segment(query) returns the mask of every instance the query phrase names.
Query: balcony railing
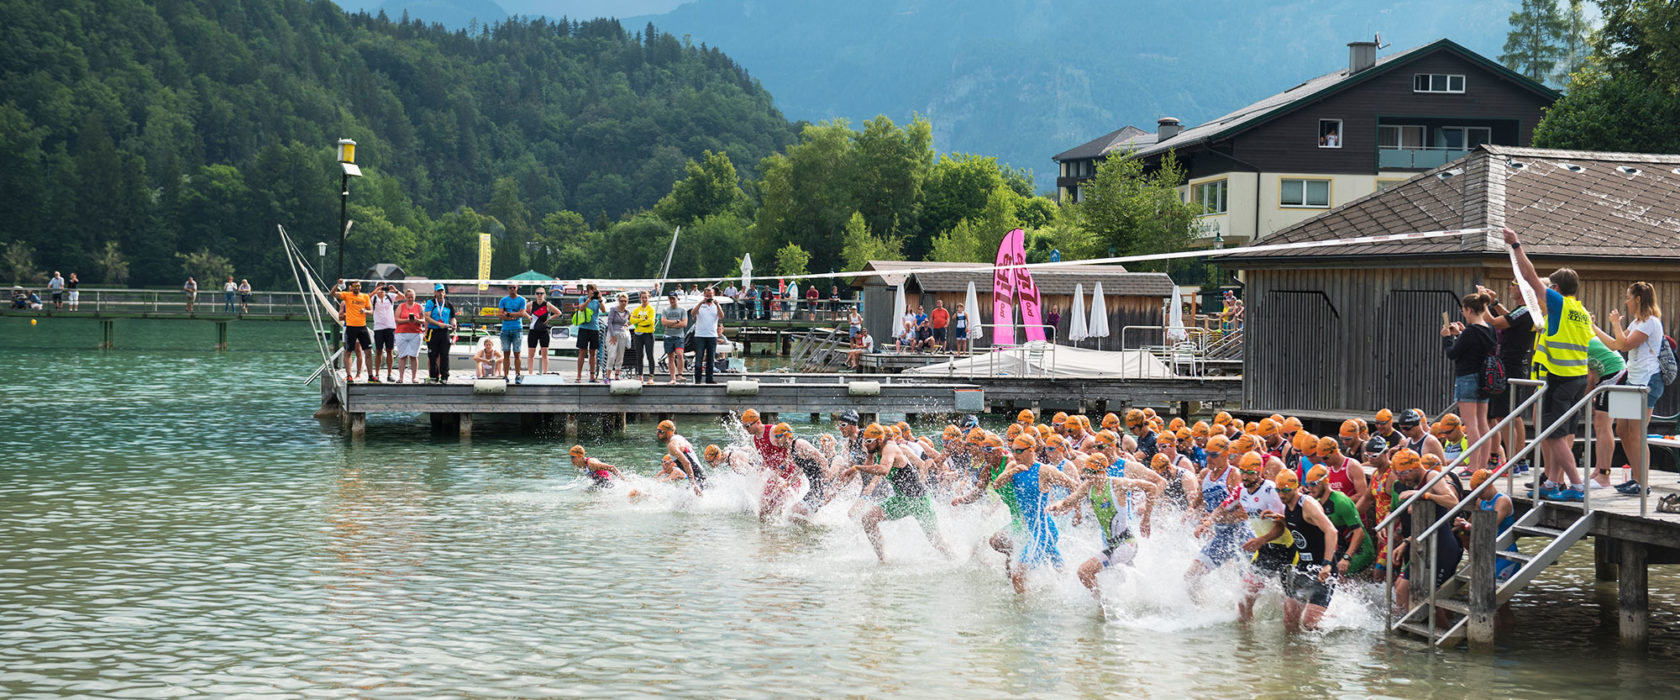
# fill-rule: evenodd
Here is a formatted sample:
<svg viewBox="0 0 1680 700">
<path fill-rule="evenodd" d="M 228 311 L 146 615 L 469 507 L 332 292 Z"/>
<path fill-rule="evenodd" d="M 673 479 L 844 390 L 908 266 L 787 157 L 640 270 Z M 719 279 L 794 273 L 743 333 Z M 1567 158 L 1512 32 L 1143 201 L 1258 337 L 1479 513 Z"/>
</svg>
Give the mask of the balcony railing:
<svg viewBox="0 0 1680 700">
<path fill-rule="evenodd" d="M 1469 155 L 1471 149 L 1442 147 L 1396 148 L 1380 147 L 1379 152 L 1379 169 L 1424 169 L 1437 167 Z"/>
</svg>

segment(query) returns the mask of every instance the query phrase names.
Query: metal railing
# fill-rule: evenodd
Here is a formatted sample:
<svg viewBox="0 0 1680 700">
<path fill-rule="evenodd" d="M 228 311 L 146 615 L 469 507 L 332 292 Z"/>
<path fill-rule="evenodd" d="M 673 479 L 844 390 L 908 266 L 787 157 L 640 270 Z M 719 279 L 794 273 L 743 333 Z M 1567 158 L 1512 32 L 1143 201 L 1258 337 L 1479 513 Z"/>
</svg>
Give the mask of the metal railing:
<svg viewBox="0 0 1680 700">
<path fill-rule="evenodd" d="M 850 310 L 856 308 L 861 311 L 861 299 L 845 299 L 837 300 L 822 298 L 813 303 L 805 299 L 768 299 L 760 298 L 756 300 L 738 299 L 734 302 L 739 308 L 735 320 L 815 321 L 839 323 L 847 321 Z"/>
<path fill-rule="evenodd" d="M 188 297 L 184 290 L 165 290 L 81 288 L 79 292 L 76 312 L 132 313 L 141 314 L 188 313 Z M 302 293 L 293 291 L 252 291 L 250 303 L 242 305 L 240 295 L 235 294 L 231 313 L 227 308 L 222 290 L 201 290 L 196 295 L 192 308 L 193 314 L 275 317 L 304 316 L 306 298 Z M 43 311 L 71 313 L 67 292 L 63 308 L 54 308 L 49 295 L 43 295 Z"/>
<path fill-rule="evenodd" d="M 1224 332 L 1191 326 L 1182 327 L 1186 339 L 1179 341 L 1170 340 L 1171 327 L 1162 325 L 1129 325 L 1120 330 L 1121 351 L 1139 349 L 1150 353 L 1177 373 L 1180 367 L 1188 367 L 1190 376 L 1202 376 L 1206 371 L 1206 362 L 1217 347 L 1228 351 L 1233 343 L 1241 346 L 1241 331 Z M 1151 331 L 1160 333 L 1161 344 L 1142 343 L 1134 347 L 1127 342 L 1129 335 L 1136 331 Z"/>
<path fill-rule="evenodd" d="M 1535 392 L 1512 410 L 1509 415 L 1466 449 L 1379 523 L 1376 529 L 1384 532 L 1388 543 L 1385 559 L 1385 607 L 1388 626 L 1393 628 L 1393 609 L 1392 602 L 1394 554 L 1397 546 L 1392 535 L 1395 521 L 1483 444 L 1503 428 L 1508 436 L 1507 445 L 1514 444 L 1513 422 L 1526 410 L 1533 408 L 1536 434 L 1522 449 L 1507 457 L 1490 475 L 1490 480 L 1505 476 L 1507 495 L 1513 491 L 1512 467 L 1525 457 L 1536 456 L 1531 472 L 1536 480 L 1533 500 L 1540 501 L 1539 484 L 1543 483 L 1542 444 L 1570 420 L 1575 413 L 1589 406 L 1597 395 L 1619 392 L 1638 394 L 1642 418 L 1640 436 L 1648 431 L 1648 412 L 1643 410 L 1648 387 L 1602 383 L 1587 393 L 1549 425 L 1541 429 L 1541 409 L 1538 403 L 1547 389 L 1541 381 L 1509 379 L 1512 385 L 1535 387 Z M 1429 572 L 1411 577 L 1428 585 L 1428 632 L 1432 641 L 1435 635 L 1436 590 L 1434 572 L 1438 565 L 1438 554 L 1432 538 L 1474 499 L 1462 499 L 1427 527 L 1411 537 L 1413 547 L 1425 545 L 1429 562 Z M 1591 488 L 1586 482 L 1591 476 L 1591 455 L 1592 419 L 1588 414 L 1586 432 L 1587 443 L 1582 462 L 1577 468 L 1581 475 L 1583 495 L 1582 506 L 1584 516 L 1591 513 Z M 1640 484 L 1640 516 L 1647 516 L 1648 484 Z M 1414 606 L 1404 614 L 1408 618 L 1416 612 L 1419 606 Z M 1648 462 L 1645 471 L 1646 483 L 1651 479 Z"/>
</svg>

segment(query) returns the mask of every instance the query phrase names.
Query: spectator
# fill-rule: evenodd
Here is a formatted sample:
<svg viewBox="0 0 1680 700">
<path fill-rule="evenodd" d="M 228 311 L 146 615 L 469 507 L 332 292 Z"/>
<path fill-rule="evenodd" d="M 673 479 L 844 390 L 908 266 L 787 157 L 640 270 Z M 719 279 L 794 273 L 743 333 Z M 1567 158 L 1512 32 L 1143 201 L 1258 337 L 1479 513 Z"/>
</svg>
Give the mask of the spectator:
<svg viewBox="0 0 1680 700">
<path fill-rule="evenodd" d="M 1053 340 L 1057 337 L 1057 333 L 1061 317 L 1059 306 L 1052 305 L 1048 314 L 1044 316 L 1045 328 L 1045 332 L 1048 339 Z"/>
<path fill-rule="evenodd" d="M 846 367 L 853 369 L 860 369 L 860 363 L 861 355 L 874 351 L 874 344 L 869 335 L 867 328 L 860 328 L 858 332 L 853 336 L 851 345 L 846 354 Z"/>
<path fill-rule="evenodd" d="M 1576 296 L 1579 288 L 1579 275 L 1571 268 L 1561 268 L 1551 273 L 1544 284 L 1523 250 L 1517 233 L 1507 227 L 1502 231 L 1505 242 L 1514 253 L 1517 271 L 1531 288 L 1544 291 L 1534 312 L 1545 318 L 1544 328 L 1536 341 L 1534 357 L 1535 373 L 1544 379 L 1547 389 L 1542 400 L 1542 424 L 1535 430 L 1544 430 L 1558 424 L 1558 429 L 1542 442 L 1546 478 L 1536 490 L 1536 497 L 1553 500 L 1578 501 L 1583 498 L 1582 485 L 1572 447 L 1579 415 L 1570 410 L 1586 393 L 1587 347 L 1593 335 L 1590 316 Z"/>
<path fill-rule="evenodd" d="M 830 320 L 836 320 L 842 317 L 843 303 L 839 286 L 836 284 L 831 286 L 830 297 Z"/>
<path fill-rule="evenodd" d="M 224 298 L 223 313 L 232 314 L 236 312 L 236 297 L 238 290 L 238 285 L 234 280 L 233 276 L 229 275 L 224 284 Z"/>
<path fill-rule="evenodd" d="M 1608 411 L 1608 395 L 1601 394 L 1592 401 L 1593 432 L 1599 438 L 1593 441 L 1594 454 L 1593 465 L 1594 474 L 1586 485 L 1590 488 L 1612 487 L 1611 476 L 1615 451 L 1614 426 Z M 1626 373 L 1626 364 L 1622 356 L 1595 337 L 1588 342 L 1588 360 L 1587 391 L 1592 391 L 1601 383 L 1619 384 Z"/>
<path fill-rule="evenodd" d="M 418 356 L 424 330 L 422 321 L 425 316 L 424 308 L 416 301 L 415 293 L 411 289 L 404 292 L 402 303 L 396 307 L 395 348 L 398 365 L 396 379 L 398 383 L 403 383 L 403 372 L 408 371 L 409 383 L 418 383 Z"/>
<path fill-rule="evenodd" d="M 684 342 L 687 328 L 689 324 L 688 316 L 679 306 L 678 293 L 674 291 L 668 295 L 668 306 L 661 312 L 660 321 L 665 330 L 664 345 L 670 376 L 669 384 L 676 384 L 684 373 Z"/>
<path fill-rule="evenodd" d="M 630 312 L 630 325 L 632 333 L 631 351 L 636 373 L 644 383 L 650 381 L 655 369 L 653 347 L 655 335 L 658 325 L 658 311 L 650 303 L 650 294 L 642 290 L 639 294 L 639 304 Z"/>
<path fill-rule="evenodd" d="M 965 303 L 959 302 L 956 307 L 956 312 L 952 320 L 955 338 L 956 352 L 962 354 L 967 354 L 969 350 L 969 332 L 970 322 Z"/>
<path fill-rule="evenodd" d="M 728 298 L 732 303 L 725 310 L 726 316 L 732 319 L 735 317 L 739 310 L 736 306 L 739 301 L 739 293 L 732 281 L 726 288 L 723 293 L 724 297 Z"/>
<path fill-rule="evenodd" d="M 60 272 L 55 271 L 47 284 L 50 292 L 51 301 L 55 310 L 63 308 L 63 293 L 65 281 Z"/>
<path fill-rule="evenodd" d="M 936 298 L 935 307 L 931 313 L 932 343 L 936 350 L 944 351 L 947 341 L 947 329 L 950 319 L 949 311 L 945 309 L 943 301 Z"/>
<path fill-rule="evenodd" d="M 37 293 L 32 290 L 27 293 L 27 307 L 32 310 L 43 310 L 44 306 L 42 299 Z"/>
<path fill-rule="evenodd" d="M 522 383 L 521 370 L 521 342 L 524 329 L 523 319 L 530 318 L 528 301 L 518 294 L 518 285 L 511 284 L 507 286 L 507 294 L 498 300 L 498 313 L 501 324 L 500 328 L 501 352 L 497 354 L 503 377 L 510 376 L 515 383 Z"/>
<path fill-rule="evenodd" d="M 702 383 L 702 373 L 706 384 L 715 384 L 714 374 L 717 357 L 718 340 L 723 334 L 720 306 L 713 298 L 712 288 L 704 289 L 702 301 L 688 314 L 692 317 L 696 347 L 694 362 L 694 382 L 698 384 Z"/>
<path fill-rule="evenodd" d="M 583 372 L 586 361 L 589 368 L 589 381 L 593 382 L 597 375 L 597 354 L 601 348 L 599 316 L 604 309 L 600 291 L 593 283 L 586 286 L 586 295 L 580 298 L 572 316 L 572 323 L 577 329 L 576 349 L 578 354 L 575 381 L 580 383 L 584 381 Z"/>
<path fill-rule="evenodd" d="M 534 291 L 535 297 L 530 301 L 529 310 L 533 322 L 526 339 L 527 355 L 526 365 L 529 372 L 544 374 L 549 373 L 549 350 L 552 338 L 550 320 L 560 318 L 560 310 L 549 299 L 546 289 L 539 285 Z"/>
<path fill-rule="evenodd" d="M 69 277 L 66 283 L 66 287 L 68 307 L 69 311 L 75 311 L 79 310 L 79 292 L 78 290 L 79 280 L 76 272 L 72 272 Z"/>
<path fill-rule="evenodd" d="M 1482 388 L 1482 376 L 1487 360 L 1497 349 L 1497 336 L 1487 317 L 1488 298 L 1477 292 L 1463 296 L 1461 303 L 1461 313 L 1464 323 L 1452 322 L 1443 325 L 1440 332 L 1447 357 L 1454 362 L 1454 395 L 1468 440 L 1472 445 L 1488 430 L 1487 407 L 1489 396 Z M 1487 466 L 1490 445 L 1485 444 L 1472 451 L 1463 464 L 1468 472 Z"/>
<path fill-rule="evenodd" d="M 1506 296 L 1518 306 L 1508 310 L 1492 291 L 1485 288 L 1477 289 L 1493 300 L 1490 306 L 1490 325 L 1499 331 L 1500 356 L 1507 376 L 1513 378 L 1526 378 L 1530 376 L 1529 365 L 1534 343 L 1535 330 L 1530 312 L 1524 305 L 1518 284 L 1513 280 L 1508 287 Z M 1503 445 L 1504 430 L 1494 436 L 1491 453 L 1502 462 L 1522 449 L 1526 434 L 1522 415 L 1512 418 L 1511 433 L 1517 444 Z M 1503 393 L 1489 398 L 1488 417 L 1490 426 L 1510 416 L 1515 390 L 1509 389 Z M 1526 462 L 1513 467 L 1514 474 L 1527 471 Z"/>
<path fill-rule="evenodd" d="M 620 378 L 625 354 L 631 342 L 630 323 L 631 312 L 628 306 L 628 295 L 621 292 L 616 295 L 616 305 L 607 311 L 606 343 L 607 351 L 607 361 L 602 373 L 604 383 Z"/>
<path fill-rule="evenodd" d="M 1624 304 L 1628 310 L 1630 320 L 1624 329 L 1621 313 L 1614 309 L 1610 313 L 1612 335 L 1594 325 L 1594 333 L 1607 347 L 1627 352 L 1627 385 L 1648 387 L 1644 417 L 1648 420 L 1652 409 L 1663 394 L 1666 386 L 1660 364 L 1659 357 L 1664 341 L 1660 307 L 1655 298 L 1654 286 L 1642 281 L 1631 284 L 1624 295 Z M 1640 495 L 1642 487 L 1648 493 L 1649 483 L 1647 472 L 1649 449 L 1640 421 L 1622 419 L 1617 421 L 1617 432 L 1633 467 L 1633 478 L 1617 486 L 1617 491 L 1627 495 Z"/>
<path fill-rule="evenodd" d="M 247 279 L 241 279 L 238 289 L 240 300 L 240 314 L 245 315 L 249 313 L 249 306 L 251 302 L 252 288 Z M 74 303 L 75 293 L 72 291 L 72 303 Z M 71 280 L 74 281 L 74 273 Z"/>
<path fill-rule="evenodd" d="M 394 286 L 384 282 L 378 282 L 370 299 L 373 318 L 373 353 L 374 365 L 372 375 L 377 375 L 383 366 L 385 382 L 393 382 L 395 336 L 396 330 L 395 307 L 400 299 L 396 294 Z M 233 284 L 230 276 L 227 283 Z"/>
<path fill-rule="evenodd" d="M 760 308 L 761 294 L 760 290 L 758 286 L 750 286 L 746 291 L 747 304 L 745 309 L 743 310 L 747 317 L 755 320 L 762 319 L 762 313 Z"/>
<path fill-rule="evenodd" d="M 433 298 L 427 301 L 423 306 L 426 330 L 424 337 L 428 354 L 428 380 L 438 383 L 447 383 L 449 376 L 449 354 L 458 324 L 455 306 L 447 301 L 445 286 L 440 283 L 435 285 Z"/>
<path fill-rule="evenodd" d="M 354 382 L 358 374 L 358 358 L 360 370 L 367 372 L 369 382 L 377 383 L 378 379 L 374 372 L 371 356 L 372 340 L 367 327 L 367 316 L 371 303 L 369 296 L 361 292 L 361 281 L 346 283 L 342 278 L 335 285 L 335 289 L 342 289 L 337 294 L 341 302 L 340 321 L 345 324 L 344 350 L 346 358 L 346 377 L 348 382 Z M 189 277 L 189 285 L 196 291 L 196 283 Z"/>
<path fill-rule="evenodd" d="M 28 295 L 20 285 L 15 285 L 12 289 L 11 308 L 16 309 L 27 309 L 29 305 Z"/>
<path fill-rule="evenodd" d="M 193 313 L 196 300 L 196 295 L 198 291 L 198 285 L 195 279 L 190 275 L 188 279 L 184 284 L 183 289 L 186 306 L 186 311 L 189 315 Z"/>
<path fill-rule="evenodd" d="M 815 283 L 808 283 L 805 293 L 808 317 L 811 320 L 815 320 L 819 317 L 820 294 Z"/>
<path fill-rule="evenodd" d="M 504 354 L 496 349 L 491 338 L 485 337 L 479 350 L 473 357 L 476 367 L 476 378 L 489 378 L 495 376 L 498 368 L 505 370 L 506 366 Z M 513 351 L 517 354 L 517 348 Z"/>
<path fill-rule="evenodd" d="M 918 351 L 925 351 L 931 348 L 933 337 L 930 318 L 926 311 L 924 306 L 918 304 L 915 316 L 915 343 L 914 348 Z"/>
<path fill-rule="evenodd" d="M 855 307 L 850 309 L 847 316 L 849 331 L 849 338 L 855 338 L 860 332 L 862 328 L 862 318 Z"/>
</svg>

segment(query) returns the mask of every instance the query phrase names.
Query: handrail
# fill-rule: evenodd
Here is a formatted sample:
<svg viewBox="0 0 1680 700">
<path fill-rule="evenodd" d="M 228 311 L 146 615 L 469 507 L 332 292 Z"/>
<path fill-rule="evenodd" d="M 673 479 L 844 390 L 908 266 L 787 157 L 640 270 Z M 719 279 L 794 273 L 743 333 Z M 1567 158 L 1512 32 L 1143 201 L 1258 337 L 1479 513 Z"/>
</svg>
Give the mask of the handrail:
<svg viewBox="0 0 1680 700">
<path fill-rule="evenodd" d="M 1513 379 L 1507 383 L 1525 386 L 1535 386 L 1535 392 L 1512 410 L 1506 417 L 1490 429 L 1474 443 L 1466 448 L 1459 456 L 1444 466 L 1433 478 L 1417 489 L 1414 495 L 1404 501 L 1400 506 L 1392 508 L 1390 514 L 1379 523 L 1375 529 L 1382 530 L 1390 526 L 1395 519 L 1417 501 L 1429 490 L 1442 480 L 1447 478 L 1452 468 L 1460 464 L 1485 442 L 1497 434 L 1496 430 L 1521 417 L 1521 412 L 1529 407 L 1543 395 L 1547 387 L 1541 381 Z M 1538 436 L 1518 454 L 1523 455 L 1535 447 L 1538 441 Z M 1516 462 L 1516 457 L 1507 457 L 1506 464 Z"/>
</svg>

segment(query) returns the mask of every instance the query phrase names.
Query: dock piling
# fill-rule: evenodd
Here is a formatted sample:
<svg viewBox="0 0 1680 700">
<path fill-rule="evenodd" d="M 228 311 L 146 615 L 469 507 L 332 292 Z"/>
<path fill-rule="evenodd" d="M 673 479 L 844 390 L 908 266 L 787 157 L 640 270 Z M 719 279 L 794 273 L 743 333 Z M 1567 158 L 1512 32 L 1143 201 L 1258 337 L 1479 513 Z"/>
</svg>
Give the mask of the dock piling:
<svg viewBox="0 0 1680 700">
<path fill-rule="evenodd" d="M 114 320 L 101 320 L 100 323 L 102 339 L 99 348 L 102 350 L 109 350 L 114 349 L 115 345 L 114 340 Z"/>
<path fill-rule="evenodd" d="M 564 421 L 564 435 L 567 440 L 575 440 L 579 433 L 579 418 L 577 413 L 566 413 Z"/>
<path fill-rule="evenodd" d="M 350 434 L 353 439 L 360 439 L 365 438 L 366 430 L 366 414 L 358 412 L 348 414 L 349 420 L 349 428 Z"/>
<path fill-rule="evenodd" d="M 1602 536 L 1594 536 L 1593 541 L 1595 572 L 1595 582 L 1602 583 L 1615 582 L 1618 578 L 1618 568 L 1616 562 L 1617 553 L 1613 548 L 1613 543 L 1609 538 Z"/>
<path fill-rule="evenodd" d="M 216 322 L 217 338 L 216 350 L 225 352 L 228 348 L 228 322 L 224 320 Z"/>
<path fill-rule="evenodd" d="M 456 413 L 456 419 L 459 438 L 464 441 L 470 441 L 472 429 L 472 414 L 468 413 Z"/>
<path fill-rule="evenodd" d="M 1483 510 L 1476 510 L 1471 513 L 1469 606 L 1468 639 L 1471 650 L 1491 651 L 1495 643 L 1497 610 L 1496 545 L 1498 530 L 1497 512 Z"/>
<path fill-rule="evenodd" d="M 1643 543 L 1622 539 L 1620 543 L 1620 561 L 1618 565 L 1619 621 L 1620 635 L 1623 645 L 1629 647 L 1644 646 L 1648 637 L 1648 616 L 1649 604 L 1647 582 L 1648 547 Z"/>
</svg>

